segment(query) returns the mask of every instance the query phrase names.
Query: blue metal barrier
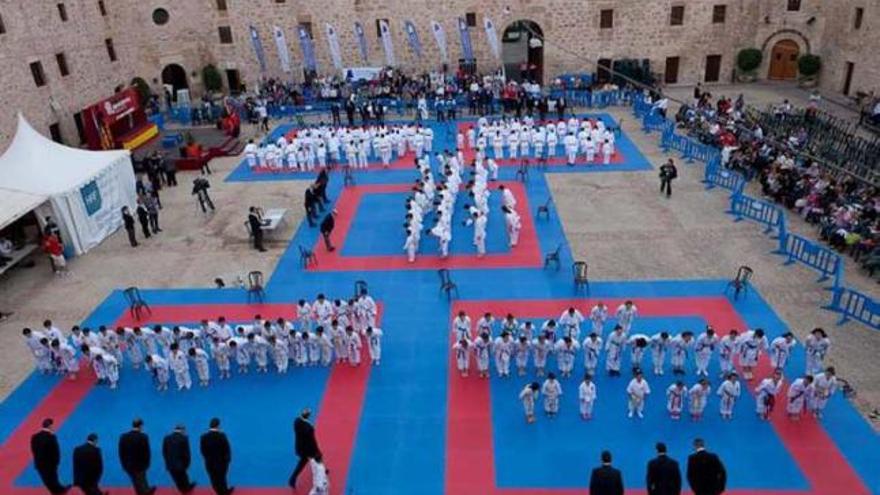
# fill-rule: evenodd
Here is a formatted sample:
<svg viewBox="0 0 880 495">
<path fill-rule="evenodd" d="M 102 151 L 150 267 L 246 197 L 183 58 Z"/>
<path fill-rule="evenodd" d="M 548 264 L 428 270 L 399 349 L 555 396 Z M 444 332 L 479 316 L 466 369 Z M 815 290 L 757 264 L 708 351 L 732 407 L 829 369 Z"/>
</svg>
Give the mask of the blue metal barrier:
<svg viewBox="0 0 880 495">
<path fill-rule="evenodd" d="M 788 260 L 783 264 L 788 265 L 799 262 L 819 271 L 821 275 L 817 282 L 823 282 L 833 277 L 832 289 L 836 290 L 841 287 L 843 272 L 843 263 L 839 254 L 796 234 L 787 233 L 779 238 L 779 249 L 777 253 L 788 257 Z"/>
<path fill-rule="evenodd" d="M 776 228 L 778 236 L 773 238 L 784 237 L 786 234 L 786 218 L 783 210 L 774 204 L 744 195 L 740 194 L 733 194 L 730 199 L 730 209 L 726 212 L 734 216 L 734 221 L 738 222 L 747 219 L 753 220 L 766 226 L 764 233 L 769 234 Z"/>
<path fill-rule="evenodd" d="M 704 178 L 705 188 L 708 190 L 719 187 L 729 190 L 733 194 L 741 194 L 745 184 L 745 180 L 743 176 L 737 172 L 726 169 L 720 166 L 720 159 L 713 159 L 706 165 Z"/>
<path fill-rule="evenodd" d="M 837 324 L 841 325 L 853 319 L 875 329 L 880 330 L 880 303 L 872 298 L 860 292 L 844 287 L 839 287 L 835 289 L 831 304 L 825 307 L 825 309 L 841 313 L 841 317 Z"/>
</svg>

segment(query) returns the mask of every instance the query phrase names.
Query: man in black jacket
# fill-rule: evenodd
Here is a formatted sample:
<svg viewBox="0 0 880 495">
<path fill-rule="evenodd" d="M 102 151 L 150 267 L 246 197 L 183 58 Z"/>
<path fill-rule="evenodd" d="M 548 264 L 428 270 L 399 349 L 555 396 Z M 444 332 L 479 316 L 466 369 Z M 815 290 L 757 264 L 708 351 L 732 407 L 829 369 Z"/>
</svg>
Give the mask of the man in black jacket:
<svg viewBox="0 0 880 495">
<path fill-rule="evenodd" d="M 65 494 L 70 488 L 70 486 L 61 484 L 58 477 L 58 467 L 60 463 L 60 448 L 58 440 L 52 428 L 53 420 L 49 418 L 43 420 L 42 425 L 42 429 L 31 437 L 30 445 L 35 468 L 48 491 L 53 495 Z"/>
<path fill-rule="evenodd" d="M 704 441 L 700 438 L 696 438 L 693 443 L 696 452 L 692 454 L 688 457 L 687 478 L 690 486 L 695 495 L 719 495 L 723 493 L 726 488 L 726 471 L 721 461 L 718 456 L 705 450 Z"/>
<path fill-rule="evenodd" d="M 118 450 L 121 465 L 131 479 L 134 490 L 137 495 L 152 495 L 157 489 L 150 486 L 146 475 L 150 466 L 151 454 L 148 436 L 143 431 L 143 421 L 139 418 L 132 421 L 132 429 L 119 437 Z"/>
<path fill-rule="evenodd" d="M 254 248 L 261 252 L 265 252 L 266 250 L 263 245 L 263 222 L 261 214 L 258 208 L 251 206 L 249 209 L 248 223 L 254 242 Z"/>
<path fill-rule="evenodd" d="M 295 444 L 295 452 L 299 459 L 297 466 L 291 475 L 288 483 L 290 487 L 295 489 L 296 481 L 297 477 L 305 468 L 311 458 L 321 457 L 321 453 L 316 439 L 314 426 L 309 421 L 311 414 L 310 409 L 306 408 L 294 422 Z"/>
<path fill-rule="evenodd" d="M 177 425 L 173 432 L 168 435 L 163 439 L 162 452 L 166 467 L 178 490 L 182 493 L 189 493 L 195 488 L 196 483 L 190 481 L 187 471 L 190 466 L 191 460 L 191 453 L 189 441 L 184 425 Z"/>
<path fill-rule="evenodd" d="M 98 439 L 96 434 L 92 433 L 87 436 L 87 442 L 75 448 L 73 454 L 73 477 L 74 485 L 80 489 L 85 495 L 107 495 L 107 492 L 102 491 L 99 486 L 100 481 L 103 473 L 103 464 L 101 450 L 97 445 Z"/>
<path fill-rule="evenodd" d="M 306 189 L 305 194 L 304 205 L 308 222 L 310 227 L 314 227 L 317 216 L 317 211 L 318 199 L 316 191 L 316 185 L 312 184 Z"/>
<path fill-rule="evenodd" d="M 333 230 L 335 226 L 335 220 L 336 210 L 334 210 L 325 216 L 320 225 L 320 231 L 325 243 L 327 250 L 331 252 L 335 250 L 335 248 L 332 244 L 330 238 Z"/>
<path fill-rule="evenodd" d="M 679 495 L 681 492 L 681 476 L 679 466 L 677 462 L 667 456 L 667 446 L 663 443 L 656 443 L 657 457 L 648 463 L 646 483 L 648 495 Z"/>
<path fill-rule="evenodd" d="M 217 417 L 210 420 L 209 431 L 203 434 L 200 439 L 200 450 L 204 459 L 206 471 L 207 471 L 213 488 L 217 495 L 228 495 L 234 492 L 234 487 L 227 486 L 227 476 L 229 465 L 231 462 L 231 449 L 230 444 L 225 434 L 220 431 L 220 421 Z"/>
<path fill-rule="evenodd" d="M 668 199 L 671 195 L 671 184 L 673 180 L 677 178 L 678 174 L 677 169 L 672 158 L 670 158 L 665 165 L 660 166 L 659 175 L 661 180 L 660 189 L 661 193 L 665 192 Z"/>
<path fill-rule="evenodd" d="M 611 466 L 612 458 L 610 451 L 602 451 L 601 456 L 602 466 L 593 469 L 590 480 L 590 495 L 624 495 L 624 486 L 621 472 L 617 469 Z"/>
<path fill-rule="evenodd" d="M 133 247 L 137 247 L 138 245 L 135 234 L 135 219 L 127 206 L 123 206 L 121 210 L 123 221 L 124 227 L 127 233 L 130 244 Z"/>
</svg>

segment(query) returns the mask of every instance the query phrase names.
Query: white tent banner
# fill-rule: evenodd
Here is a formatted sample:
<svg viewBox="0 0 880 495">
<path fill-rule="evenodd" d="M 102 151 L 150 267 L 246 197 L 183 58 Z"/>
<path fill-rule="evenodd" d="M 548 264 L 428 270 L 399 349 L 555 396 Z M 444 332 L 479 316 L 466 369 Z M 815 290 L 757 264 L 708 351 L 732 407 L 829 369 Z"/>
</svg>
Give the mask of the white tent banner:
<svg viewBox="0 0 880 495">
<path fill-rule="evenodd" d="M 493 54 L 496 59 L 501 60 L 501 55 L 498 37 L 496 29 L 494 23 L 488 17 L 484 17 L 484 29 L 487 39 L 490 48 Z"/>
<path fill-rule="evenodd" d="M 384 20 L 380 20 L 379 22 L 381 37 L 387 65 L 390 66 L 396 66 L 396 61 L 393 48 L 392 38 L 388 22 Z"/>
<path fill-rule="evenodd" d="M 286 37 L 282 28 L 274 25 L 273 30 L 276 46 L 281 68 L 286 73 L 291 73 L 290 55 L 288 46 L 286 41 Z"/>
<path fill-rule="evenodd" d="M 327 23 L 325 27 L 331 58 L 334 65 L 337 70 L 341 70 L 343 67 L 341 54 L 337 31 L 331 24 Z"/>
<path fill-rule="evenodd" d="M 431 29 L 433 33 L 435 39 L 443 62 L 448 62 L 448 58 L 447 41 L 445 31 L 441 24 L 436 21 L 431 21 Z"/>
</svg>

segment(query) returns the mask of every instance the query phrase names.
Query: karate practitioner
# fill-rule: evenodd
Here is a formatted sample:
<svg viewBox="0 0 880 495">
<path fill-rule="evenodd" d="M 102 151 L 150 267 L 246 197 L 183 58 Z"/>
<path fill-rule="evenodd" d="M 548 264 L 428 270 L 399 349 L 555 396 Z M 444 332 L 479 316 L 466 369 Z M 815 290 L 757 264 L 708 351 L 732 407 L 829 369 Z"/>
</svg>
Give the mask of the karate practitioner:
<svg viewBox="0 0 880 495">
<path fill-rule="evenodd" d="M 815 389 L 813 384 L 814 378 L 810 375 L 806 375 L 793 381 L 789 387 L 787 393 L 787 401 L 786 410 L 789 417 L 792 421 L 798 421 L 801 417 L 805 404 L 809 403 L 812 399 Z"/>
<path fill-rule="evenodd" d="M 458 315 L 453 319 L 452 328 L 453 335 L 457 341 L 464 339 L 470 339 L 471 335 L 471 318 L 463 311 L 459 311 Z"/>
<path fill-rule="evenodd" d="M 631 366 L 633 369 L 640 368 L 644 353 L 649 345 L 650 339 L 647 335 L 641 334 L 634 334 L 627 339 L 627 344 L 630 348 L 631 362 Z"/>
<path fill-rule="evenodd" d="M 652 336 L 650 340 L 650 344 L 652 357 L 653 371 L 655 375 L 661 376 L 664 374 L 665 356 L 670 343 L 669 334 L 664 331 Z"/>
<path fill-rule="evenodd" d="M 469 372 L 472 348 L 470 342 L 467 338 L 461 338 L 453 345 L 453 349 L 455 356 L 457 368 L 463 378 L 467 378 Z"/>
<path fill-rule="evenodd" d="M 540 393 L 540 386 L 538 382 L 533 382 L 526 385 L 520 393 L 519 398 L 523 405 L 527 423 L 531 424 L 535 422 L 535 417 L 534 410 L 536 401 Z"/>
<path fill-rule="evenodd" d="M 629 333 L 633 323 L 638 314 L 638 310 L 631 300 L 627 300 L 624 304 L 619 306 L 616 312 L 617 324 L 621 326 L 626 334 Z"/>
<path fill-rule="evenodd" d="M 563 392 L 560 382 L 556 378 L 554 373 L 550 372 L 547 378 L 544 382 L 541 391 L 544 395 L 544 405 L 545 413 L 551 418 L 555 417 L 559 410 L 559 399 Z"/>
<path fill-rule="evenodd" d="M 514 210 L 506 206 L 502 206 L 502 211 L 505 217 L 506 230 L 508 235 L 509 245 L 511 249 L 517 246 L 521 229 L 522 227 L 520 215 Z"/>
<path fill-rule="evenodd" d="M 688 350 L 691 348 L 693 339 L 693 333 L 689 331 L 686 331 L 672 339 L 670 343 L 671 355 L 670 359 L 672 367 L 673 374 L 677 375 L 681 375 L 685 374 L 685 365 L 687 358 Z"/>
<path fill-rule="evenodd" d="M 755 388 L 756 404 L 756 412 L 759 418 L 767 421 L 775 406 L 776 397 L 782 387 L 783 381 L 782 370 L 778 368 L 774 370 L 773 375 L 762 380 L 759 385 Z"/>
<path fill-rule="evenodd" d="M 810 407 L 816 419 L 821 419 L 825 408 L 829 399 L 836 391 L 838 387 L 838 382 L 836 378 L 836 373 L 834 367 L 828 367 L 824 372 L 816 375 L 813 382 L 814 388 L 813 401 Z"/>
<path fill-rule="evenodd" d="M 492 347 L 493 347 L 496 369 L 500 377 L 504 378 L 509 376 L 510 361 L 513 355 L 513 348 L 514 344 L 508 332 L 504 331 L 500 336 L 496 338 Z"/>
<path fill-rule="evenodd" d="M 381 361 L 382 345 L 382 337 L 383 333 L 381 329 L 375 328 L 368 326 L 364 332 L 367 340 L 368 349 L 371 360 L 371 364 L 374 366 L 379 366 Z"/>
<path fill-rule="evenodd" d="M 349 364 L 354 367 L 359 366 L 361 359 L 362 341 L 360 335 L 354 331 L 353 327 L 349 325 L 345 329 L 346 342 L 348 359 Z"/>
<path fill-rule="evenodd" d="M 169 375 L 169 366 L 166 360 L 157 354 L 146 355 L 145 361 L 147 369 L 150 371 L 153 377 L 154 384 L 156 385 L 157 391 L 165 391 L 168 389 Z"/>
<path fill-rule="evenodd" d="M 119 363 L 115 357 L 107 353 L 95 355 L 95 360 L 100 363 L 104 371 L 106 380 L 110 389 L 116 389 L 119 378 Z"/>
<path fill-rule="evenodd" d="M 575 163 L 577 155 L 578 149 L 578 144 L 576 136 L 570 132 L 563 138 L 563 144 L 565 149 L 567 162 L 567 166 L 573 167 Z"/>
<path fill-rule="evenodd" d="M 592 417 L 594 403 L 597 397 L 596 387 L 592 380 L 592 376 L 588 373 L 586 373 L 579 387 L 579 401 L 581 418 L 584 420 L 590 420 Z"/>
<path fill-rule="evenodd" d="M 276 367 L 277 372 L 281 374 L 287 373 L 289 366 L 290 359 L 289 350 L 289 343 L 284 339 L 280 339 L 274 336 L 270 336 L 268 340 L 272 350 L 273 361 Z"/>
<path fill-rule="evenodd" d="M 592 332 L 595 333 L 601 337 L 603 335 L 604 325 L 608 317 L 608 307 L 600 301 L 590 310 L 590 318 L 592 325 Z"/>
<path fill-rule="evenodd" d="M 573 369 L 577 352 L 580 346 L 577 341 L 568 336 L 565 336 L 556 343 L 555 350 L 558 366 L 561 376 L 564 378 L 570 377 Z"/>
<path fill-rule="evenodd" d="M 711 389 L 709 382 L 706 378 L 701 378 L 698 383 L 691 387 L 688 392 L 689 406 L 689 412 L 693 421 L 697 421 L 701 420 L 705 407 L 706 407 Z"/>
<path fill-rule="evenodd" d="M 219 372 L 219 379 L 227 379 L 231 377 L 231 373 L 230 350 L 229 345 L 218 337 L 214 337 L 210 348 L 212 356 L 213 356 Z"/>
<path fill-rule="evenodd" d="M 200 348 L 190 348 L 188 352 L 189 357 L 193 359 L 199 380 L 200 386 L 205 387 L 209 385 L 210 377 L 209 356 L 206 351 Z"/>
<path fill-rule="evenodd" d="M 738 380 L 738 376 L 734 371 L 726 376 L 728 377 L 719 385 L 717 394 L 720 398 L 719 410 L 722 419 L 727 420 L 732 419 L 734 407 L 737 400 L 741 393 L 741 386 Z"/>
<path fill-rule="evenodd" d="M 599 356 L 601 352 L 603 342 L 600 336 L 595 332 L 593 332 L 585 338 L 582 345 L 584 352 L 584 364 L 587 375 L 594 375 L 598 365 Z"/>
<path fill-rule="evenodd" d="M 696 371 L 696 375 L 701 376 L 708 377 L 708 367 L 715 348 L 719 340 L 713 328 L 707 327 L 705 332 L 700 335 L 696 340 L 694 348 Z"/>
<path fill-rule="evenodd" d="M 786 332 L 781 336 L 774 339 L 770 344 L 769 353 L 771 365 L 774 369 L 784 369 L 787 362 L 791 354 L 791 350 L 796 344 L 794 336 L 791 332 Z"/>
<path fill-rule="evenodd" d="M 757 363 L 762 352 L 767 350 L 768 346 L 767 339 L 764 335 L 764 331 L 760 328 L 753 331 L 749 331 L 743 334 L 740 338 L 739 344 L 740 350 L 740 364 L 743 370 L 743 375 L 746 380 L 753 380 L 753 370 Z"/>
<path fill-rule="evenodd" d="M 534 356 L 534 363 L 537 376 L 543 377 L 545 372 L 547 359 L 553 350 L 554 343 L 543 331 L 537 338 L 533 340 L 532 344 Z"/>
<path fill-rule="evenodd" d="M 332 364 L 333 356 L 333 343 L 331 337 L 326 334 L 323 326 L 316 327 L 315 335 L 320 351 L 320 365 L 327 367 Z"/>
<path fill-rule="evenodd" d="M 719 362 L 722 377 L 725 377 L 730 373 L 734 371 L 734 365 L 733 361 L 734 357 L 739 354 L 739 332 L 735 329 L 731 329 L 728 335 L 721 338 L 719 342 Z"/>
<path fill-rule="evenodd" d="M 613 332 L 609 335 L 606 347 L 606 369 L 611 377 L 620 376 L 621 359 L 627 337 L 623 327 L 618 324 L 615 327 Z"/>
<path fill-rule="evenodd" d="M 820 373 L 824 365 L 824 359 L 831 346 L 831 342 L 826 333 L 822 328 L 815 328 L 805 340 L 804 344 L 806 356 L 806 374 L 813 375 Z"/>
<path fill-rule="evenodd" d="M 685 399 L 688 392 L 683 381 L 679 380 L 668 387 L 666 392 L 667 400 L 667 411 L 669 412 L 671 419 L 676 420 L 680 419 Z"/>
<path fill-rule="evenodd" d="M 580 331 L 580 326 L 584 319 L 584 318 L 580 311 L 570 306 L 567 310 L 562 313 L 558 319 L 558 323 L 563 327 L 563 335 L 570 337 L 575 341 L 579 341 Z"/>
<path fill-rule="evenodd" d="M 170 349 L 170 354 L 168 358 L 169 365 L 174 374 L 175 381 L 179 391 L 191 389 L 192 383 L 188 360 L 185 353 L 180 349 L 179 344 L 176 342 L 171 344 Z"/>
<path fill-rule="evenodd" d="M 522 376 L 526 375 L 526 370 L 531 347 L 531 343 L 527 336 L 521 335 L 514 345 L 514 350 L 518 375 Z"/>
<path fill-rule="evenodd" d="M 643 418 L 643 412 L 646 399 L 651 392 L 649 385 L 645 380 L 641 371 L 636 370 L 634 378 L 629 383 L 626 389 L 628 396 L 628 417 L 632 419 L 634 411 L 639 418 Z"/>
</svg>

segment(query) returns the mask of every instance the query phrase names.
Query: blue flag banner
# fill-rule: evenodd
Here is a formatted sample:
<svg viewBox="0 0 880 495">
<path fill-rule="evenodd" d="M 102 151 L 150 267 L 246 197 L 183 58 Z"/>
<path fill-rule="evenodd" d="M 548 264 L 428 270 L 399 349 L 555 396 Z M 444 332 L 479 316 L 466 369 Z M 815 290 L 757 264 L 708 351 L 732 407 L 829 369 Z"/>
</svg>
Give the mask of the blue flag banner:
<svg viewBox="0 0 880 495">
<path fill-rule="evenodd" d="M 253 26 L 249 26 L 250 37 L 254 51 L 260 67 L 261 72 L 266 72 L 266 65 L 265 54 L 258 30 Z"/>
<path fill-rule="evenodd" d="M 458 24 L 460 35 L 460 39 L 462 51 L 462 58 L 468 61 L 474 60 L 474 55 L 468 26 L 464 17 L 458 17 Z"/>
<path fill-rule="evenodd" d="M 368 60 L 368 51 L 367 42 L 363 25 L 359 22 L 355 22 L 354 25 L 355 36 L 358 43 L 360 54 L 362 59 L 365 64 Z"/>
<path fill-rule="evenodd" d="M 415 26 L 412 21 L 408 20 L 404 24 L 405 29 L 409 43 L 411 49 L 417 57 L 417 58 L 422 59 L 422 48 L 418 34 Z"/>
<path fill-rule="evenodd" d="M 313 43 L 309 32 L 303 25 L 299 25 L 297 29 L 301 48 L 303 55 L 303 64 L 306 69 L 312 71 L 317 71 L 317 66 Z"/>
</svg>

